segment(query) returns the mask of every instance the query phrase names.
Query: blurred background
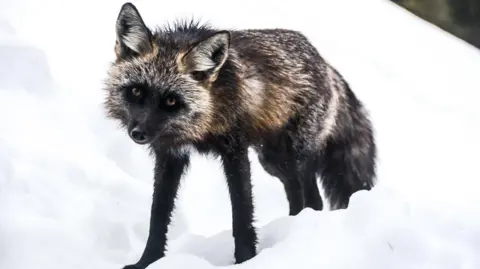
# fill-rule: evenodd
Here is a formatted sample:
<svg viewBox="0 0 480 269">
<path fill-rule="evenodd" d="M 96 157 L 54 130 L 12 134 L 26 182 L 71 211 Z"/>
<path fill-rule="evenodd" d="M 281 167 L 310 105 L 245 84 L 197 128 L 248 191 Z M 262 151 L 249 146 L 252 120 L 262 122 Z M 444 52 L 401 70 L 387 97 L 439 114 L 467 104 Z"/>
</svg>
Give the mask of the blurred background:
<svg viewBox="0 0 480 269">
<path fill-rule="evenodd" d="M 480 49 L 480 0 L 390 0 L 399 5 L 425 20 L 464 40 L 465 41 Z"/>
</svg>

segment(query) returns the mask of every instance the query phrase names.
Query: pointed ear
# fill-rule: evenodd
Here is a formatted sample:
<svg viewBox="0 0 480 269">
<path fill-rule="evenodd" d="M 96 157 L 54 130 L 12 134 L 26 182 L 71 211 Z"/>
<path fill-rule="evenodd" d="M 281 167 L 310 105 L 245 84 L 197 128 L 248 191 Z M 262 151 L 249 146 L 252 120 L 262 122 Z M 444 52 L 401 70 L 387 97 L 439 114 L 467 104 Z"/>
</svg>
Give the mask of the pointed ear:
<svg viewBox="0 0 480 269">
<path fill-rule="evenodd" d="M 196 74 L 203 73 L 208 76 L 212 75 L 216 75 L 225 62 L 228 56 L 228 52 L 230 45 L 230 33 L 227 31 L 219 31 L 209 37 L 194 44 L 182 58 L 182 63 L 187 72 Z"/>
<path fill-rule="evenodd" d="M 122 6 L 116 22 L 116 42 L 115 51 L 118 58 L 122 58 L 135 55 L 151 52 L 153 47 L 152 42 L 152 34 L 145 24 L 138 11 L 134 5 L 128 2 Z"/>
</svg>

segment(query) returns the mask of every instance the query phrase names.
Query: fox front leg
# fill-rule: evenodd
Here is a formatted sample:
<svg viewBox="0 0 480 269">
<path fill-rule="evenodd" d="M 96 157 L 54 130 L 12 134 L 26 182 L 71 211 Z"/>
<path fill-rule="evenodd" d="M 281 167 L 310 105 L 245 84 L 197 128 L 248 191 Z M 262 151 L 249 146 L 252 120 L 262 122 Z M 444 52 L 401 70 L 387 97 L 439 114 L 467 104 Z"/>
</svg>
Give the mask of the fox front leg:
<svg viewBox="0 0 480 269">
<path fill-rule="evenodd" d="M 145 249 L 141 257 L 137 263 L 132 265 L 127 265 L 122 269 L 144 269 L 157 260 L 164 257 L 166 245 L 168 226 L 171 220 L 171 214 L 174 207 L 174 203 L 178 190 L 180 180 L 183 173 L 189 164 L 189 155 L 174 155 L 157 152 L 155 152 L 156 162 L 155 160 L 153 202 L 151 208 L 150 224 L 149 233 Z"/>
</svg>

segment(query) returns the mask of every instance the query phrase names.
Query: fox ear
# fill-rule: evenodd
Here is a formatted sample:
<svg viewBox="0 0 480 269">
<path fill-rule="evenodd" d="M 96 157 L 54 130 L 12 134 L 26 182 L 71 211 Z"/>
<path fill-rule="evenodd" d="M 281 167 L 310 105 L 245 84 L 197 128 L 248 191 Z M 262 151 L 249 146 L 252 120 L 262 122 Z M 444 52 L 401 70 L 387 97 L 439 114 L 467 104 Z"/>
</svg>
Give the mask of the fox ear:
<svg viewBox="0 0 480 269">
<path fill-rule="evenodd" d="M 138 55 L 152 51 L 152 34 L 145 24 L 141 16 L 135 6 L 128 2 L 122 6 L 116 21 L 116 42 L 115 51 L 118 59 L 129 56 Z"/>
<path fill-rule="evenodd" d="M 210 75 L 216 75 L 225 62 L 228 56 L 228 50 L 230 46 L 230 33 L 227 31 L 219 31 L 209 37 L 194 44 L 182 58 L 182 62 L 186 69 L 190 73 L 197 73 L 201 72 Z"/>
</svg>

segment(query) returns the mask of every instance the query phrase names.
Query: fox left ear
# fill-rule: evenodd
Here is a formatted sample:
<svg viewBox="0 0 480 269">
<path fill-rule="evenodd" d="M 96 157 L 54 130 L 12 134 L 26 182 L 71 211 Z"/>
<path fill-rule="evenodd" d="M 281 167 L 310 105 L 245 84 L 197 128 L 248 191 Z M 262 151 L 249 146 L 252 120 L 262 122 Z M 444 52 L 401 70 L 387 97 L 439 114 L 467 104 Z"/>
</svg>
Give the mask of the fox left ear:
<svg viewBox="0 0 480 269">
<path fill-rule="evenodd" d="M 230 33 L 227 31 L 219 31 L 207 38 L 194 44 L 182 58 L 182 63 L 189 73 L 204 73 L 210 75 L 216 75 L 225 62 L 228 56 L 228 52 L 230 45 Z"/>
<path fill-rule="evenodd" d="M 151 41 L 152 39 L 152 34 L 145 24 L 141 16 L 135 6 L 128 2 L 122 6 L 116 22 L 116 34 L 117 38 L 116 42 L 115 51 L 118 58 L 122 58 L 135 55 L 136 56 L 152 51 L 153 46 Z"/>
</svg>

